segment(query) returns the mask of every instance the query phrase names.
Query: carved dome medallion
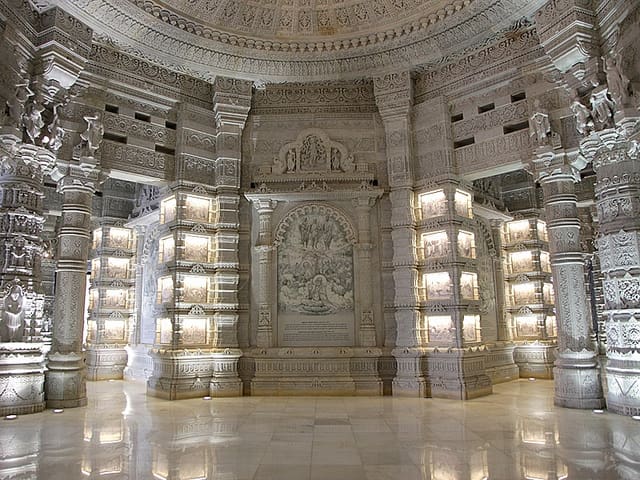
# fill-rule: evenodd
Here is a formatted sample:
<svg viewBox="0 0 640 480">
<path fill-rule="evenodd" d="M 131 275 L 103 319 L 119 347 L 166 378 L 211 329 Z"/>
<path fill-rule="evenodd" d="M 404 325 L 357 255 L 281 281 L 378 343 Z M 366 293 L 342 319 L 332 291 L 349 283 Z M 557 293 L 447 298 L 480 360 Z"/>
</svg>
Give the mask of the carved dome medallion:
<svg viewBox="0 0 640 480">
<path fill-rule="evenodd" d="M 207 79 L 220 74 L 256 80 L 281 81 L 322 80 L 360 77 L 429 63 L 482 41 L 524 16 L 530 16 L 545 0 L 163 0 L 58 0 L 60 4 L 92 28 L 97 36 L 115 44 L 122 49 L 167 67 Z"/>
</svg>

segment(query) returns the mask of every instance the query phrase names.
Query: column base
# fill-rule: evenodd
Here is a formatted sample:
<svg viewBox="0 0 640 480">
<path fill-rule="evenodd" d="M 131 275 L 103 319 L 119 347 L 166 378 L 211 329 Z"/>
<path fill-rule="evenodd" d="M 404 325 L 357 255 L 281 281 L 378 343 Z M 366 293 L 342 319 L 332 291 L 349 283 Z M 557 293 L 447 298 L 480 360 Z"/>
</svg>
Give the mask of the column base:
<svg viewBox="0 0 640 480">
<path fill-rule="evenodd" d="M 582 409 L 597 409 L 604 408 L 605 404 L 602 388 L 600 370 L 596 362 L 596 358 L 594 352 L 587 352 L 583 354 L 577 353 L 571 356 L 560 355 L 556 362 L 553 370 L 555 391 L 554 398 L 554 404 L 559 407 Z"/>
<path fill-rule="evenodd" d="M 640 415 L 640 361 L 618 361 L 614 359 L 609 359 L 605 370 L 608 388 L 607 395 L 607 409 L 618 414 L 632 416 Z"/>
<path fill-rule="evenodd" d="M 87 405 L 86 387 L 86 368 L 84 362 L 84 355 L 77 353 L 64 354 L 56 353 L 50 353 L 48 357 L 48 369 L 45 380 L 46 404 L 47 408 L 71 408 L 85 406 Z"/>
<path fill-rule="evenodd" d="M 127 364 L 127 352 L 124 345 L 89 345 L 86 351 L 87 375 L 87 380 L 94 381 L 117 379 L 115 380 L 123 379 L 123 371 Z"/>
<path fill-rule="evenodd" d="M 163 350 L 153 349 L 150 353 L 153 364 L 153 371 L 147 382 L 147 394 L 155 397 L 172 400 L 209 396 L 209 384 L 213 375 L 213 351 L 207 351 L 183 349 L 179 350 Z"/>
<path fill-rule="evenodd" d="M 391 352 L 395 358 L 397 368 L 396 375 L 392 383 L 392 396 L 425 398 L 431 396 L 430 385 L 426 374 L 427 364 L 424 350 L 417 348 L 396 348 Z"/>
<path fill-rule="evenodd" d="M 435 349 L 428 354 L 427 363 L 431 393 L 431 397 L 465 400 L 486 396 L 492 393 L 492 383 L 486 372 L 485 363 L 487 351 L 479 348 L 461 349 L 451 349 L 443 350 Z"/>
<path fill-rule="evenodd" d="M 514 353 L 514 358 L 516 363 L 519 368 L 519 378 L 553 379 L 553 373 L 555 357 L 555 352 L 558 347 L 554 344 L 531 343 L 529 344 L 521 344 L 516 347 Z"/>
<path fill-rule="evenodd" d="M 238 349 L 229 349 L 219 352 L 213 353 L 213 372 L 209 387 L 209 395 L 213 397 L 235 397 L 243 395 L 243 386 L 238 374 L 238 361 L 242 355 L 242 351 Z"/>
<path fill-rule="evenodd" d="M 0 344 L 0 417 L 12 414 L 17 415 L 35 413 L 43 411 L 45 407 L 44 392 L 45 369 L 44 344 L 16 342 Z"/>
</svg>

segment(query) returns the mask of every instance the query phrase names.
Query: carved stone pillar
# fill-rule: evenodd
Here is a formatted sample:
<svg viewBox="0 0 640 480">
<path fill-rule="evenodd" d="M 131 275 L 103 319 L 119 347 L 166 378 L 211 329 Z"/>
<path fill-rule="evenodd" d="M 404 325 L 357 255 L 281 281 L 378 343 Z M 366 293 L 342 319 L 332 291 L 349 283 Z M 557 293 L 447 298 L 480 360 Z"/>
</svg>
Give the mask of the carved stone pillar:
<svg viewBox="0 0 640 480">
<path fill-rule="evenodd" d="M 427 385 L 424 375 L 423 352 L 420 348 L 420 316 L 417 293 L 417 277 L 416 236 L 414 210 L 415 197 L 411 164 L 412 151 L 411 132 L 412 81 L 408 71 L 385 75 L 374 79 L 374 89 L 376 100 L 383 122 L 386 136 L 387 164 L 390 192 L 392 226 L 394 297 L 394 315 L 397 333 L 396 347 L 392 352 L 398 364 L 397 375 L 393 382 L 393 391 L 395 395 L 427 396 Z"/>
<path fill-rule="evenodd" d="M 591 340 L 591 317 L 584 284 L 584 266 L 580 243 L 580 225 L 577 209 L 577 201 L 574 184 L 579 180 L 579 173 L 573 166 L 566 164 L 564 155 L 555 152 L 549 147 L 540 147 L 536 152 L 535 164 L 543 190 L 549 240 L 550 258 L 555 295 L 559 350 L 554 369 L 555 389 L 555 405 L 572 408 L 599 408 L 604 405 L 604 401 L 596 352 Z"/>
<path fill-rule="evenodd" d="M 496 315 L 498 320 L 497 337 L 499 341 L 508 341 L 512 340 L 507 320 L 505 309 L 505 283 L 504 268 L 502 258 L 502 230 L 504 222 L 500 220 L 491 220 L 491 232 L 494 240 L 497 257 L 493 260 L 494 270 L 494 278 L 496 289 Z"/>
<path fill-rule="evenodd" d="M 257 335 L 256 345 L 260 348 L 268 348 L 274 346 L 273 339 L 273 327 L 272 322 L 273 314 L 272 309 L 273 305 L 272 298 L 273 293 L 274 257 L 274 248 L 272 240 L 272 215 L 277 201 L 267 199 L 265 200 L 256 199 L 253 202 L 258 214 L 259 229 L 257 245 L 254 247 L 258 256 L 259 266 L 258 316 Z"/>
<path fill-rule="evenodd" d="M 371 278 L 373 274 L 371 267 L 371 252 L 372 248 L 370 219 L 371 209 L 375 202 L 375 198 L 367 196 L 358 198 L 353 201 L 357 213 L 358 223 L 358 242 L 355 246 L 355 251 L 358 264 L 356 271 L 360 273 L 360 278 L 358 282 L 360 286 L 360 307 L 359 316 L 360 320 L 358 336 L 359 346 L 367 347 L 376 345 L 376 331 L 374 319 Z"/>
<path fill-rule="evenodd" d="M 607 395 L 607 408 L 615 412 L 626 415 L 640 415 L 640 320 L 637 315 L 640 304 L 640 137 L 637 127 L 638 118 L 627 118 L 618 122 L 619 130 L 609 129 L 593 134 L 582 142 L 582 150 L 592 161 L 597 177 L 595 192 L 599 224 L 599 237 L 597 241 L 598 255 L 603 276 L 604 310 L 606 317 L 606 350 L 607 356 L 606 373 L 608 390 Z"/>
<path fill-rule="evenodd" d="M 90 244 L 90 224 L 93 196 L 99 181 L 97 170 L 89 169 L 82 169 L 76 163 L 59 161 L 57 168 L 52 174 L 52 178 L 58 181 L 58 188 L 63 197 L 62 216 L 59 238 L 56 273 L 56 292 L 55 296 L 52 347 L 49 356 L 48 371 L 46 375 L 46 384 L 47 406 L 51 408 L 62 408 L 83 406 L 87 404 L 86 391 L 86 370 L 82 348 L 83 329 L 85 314 L 85 297 L 87 277 L 87 263 Z"/>
</svg>

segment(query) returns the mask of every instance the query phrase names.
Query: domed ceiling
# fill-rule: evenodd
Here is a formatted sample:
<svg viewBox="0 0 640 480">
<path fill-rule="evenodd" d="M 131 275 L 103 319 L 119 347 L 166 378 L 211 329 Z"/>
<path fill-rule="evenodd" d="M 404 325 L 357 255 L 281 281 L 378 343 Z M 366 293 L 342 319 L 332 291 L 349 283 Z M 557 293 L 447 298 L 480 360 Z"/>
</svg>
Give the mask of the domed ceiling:
<svg viewBox="0 0 640 480">
<path fill-rule="evenodd" d="M 545 0 L 157 0 L 58 0 L 63 6 L 95 30 L 97 35 L 136 55 L 180 71 L 209 79 L 219 74 L 264 81 L 317 80 L 362 77 L 437 61 L 443 56 L 482 41 L 524 16 L 530 16 Z"/>
</svg>

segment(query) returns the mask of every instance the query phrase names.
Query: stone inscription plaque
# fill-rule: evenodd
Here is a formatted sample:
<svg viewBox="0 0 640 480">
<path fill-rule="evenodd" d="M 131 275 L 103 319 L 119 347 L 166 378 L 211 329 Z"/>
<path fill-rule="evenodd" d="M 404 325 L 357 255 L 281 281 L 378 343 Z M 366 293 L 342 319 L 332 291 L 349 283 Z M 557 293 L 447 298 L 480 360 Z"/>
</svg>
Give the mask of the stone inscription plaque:
<svg viewBox="0 0 640 480">
<path fill-rule="evenodd" d="M 320 316 L 293 314 L 279 314 L 278 322 L 279 326 L 278 335 L 279 344 L 283 346 L 296 346 L 300 347 L 319 346 L 352 346 L 354 342 L 354 328 L 353 315 L 349 313 Z"/>
</svg>

